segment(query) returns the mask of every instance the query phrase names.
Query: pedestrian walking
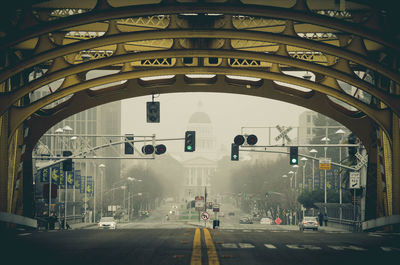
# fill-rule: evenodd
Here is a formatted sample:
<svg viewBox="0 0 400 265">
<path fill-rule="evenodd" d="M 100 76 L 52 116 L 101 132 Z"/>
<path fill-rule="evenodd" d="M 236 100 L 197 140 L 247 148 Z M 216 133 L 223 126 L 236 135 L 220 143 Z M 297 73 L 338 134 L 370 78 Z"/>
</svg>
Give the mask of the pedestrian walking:
<svg viewBox="0 0 400 265">
<path fill-rule="evenodd" d="M 328 217 L 326 213 L 325 212 L 323 217 L 324 221 L 326 227 L 328 222 Z"/>
<path fill-rule="evenodd" d="M 319 226 L 322 226 L 323 224 L 323 216 L 322 212 L 319 212 L 318 217 L 319 222 Z"/>
</svg>

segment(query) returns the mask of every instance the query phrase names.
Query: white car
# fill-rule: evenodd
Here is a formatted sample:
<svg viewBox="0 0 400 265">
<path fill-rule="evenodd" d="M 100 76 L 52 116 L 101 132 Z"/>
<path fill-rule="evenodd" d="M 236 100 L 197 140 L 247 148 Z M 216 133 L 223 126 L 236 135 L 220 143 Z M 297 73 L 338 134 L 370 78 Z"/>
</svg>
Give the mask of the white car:
<svg viewBox="0 0 400 265">
<path fill-rule="evenodd" d="M 114 218 L 115 217 L 102 217 L 99 222 L 98 225 L 99 228 L 106 229 L 116 229 L 117 223 Z"/>
<path fill-rule="evenodd" d="M 260 219 L 260 224 L 273 224 L 273 220 L 271 218 L 265 217 Z"/>
</svg>

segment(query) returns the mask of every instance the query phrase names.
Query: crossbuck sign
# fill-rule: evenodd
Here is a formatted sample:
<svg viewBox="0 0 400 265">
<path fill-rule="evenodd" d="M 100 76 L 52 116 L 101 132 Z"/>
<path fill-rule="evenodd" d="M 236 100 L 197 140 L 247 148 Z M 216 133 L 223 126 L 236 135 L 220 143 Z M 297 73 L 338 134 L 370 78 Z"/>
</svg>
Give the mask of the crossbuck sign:
<svg viewBox="0 0 400 265">
<path fill-rule="evenodd" d="M 287 134 L 292 130 L 292 127 L 285 128 L 284 126 L 281 127 L 278 125 L 275 127 L 279 130 L 280 134 L 274 139 L 277 141 L 282 138 L 284 144 L 285 139 L 286 139 L 288 143 L 292 141 L 291 140 L 288 136 Z"/>
</svg>

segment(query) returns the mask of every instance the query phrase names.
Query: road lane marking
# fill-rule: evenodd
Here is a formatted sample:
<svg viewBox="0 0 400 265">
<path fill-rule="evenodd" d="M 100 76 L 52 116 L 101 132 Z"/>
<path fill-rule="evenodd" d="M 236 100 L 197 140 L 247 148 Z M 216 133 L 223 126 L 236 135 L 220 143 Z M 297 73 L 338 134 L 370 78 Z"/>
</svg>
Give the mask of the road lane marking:
<svg viewBox="0 0 400 265">
<path fill-rule="evenodd" d="M 321 248 L 316 246 L 310 245 L 285 245 L 289 248 L 294 249 L 298 249 L 302 250 L 306 249 L 313 250 L 321 250 Z"/>
<path fill-rule="evenodd" d="M 223 242 L 222 247 L 227 248 L 238 248 L 238 246 L 234 243 L 224 243 Z"/>
<path fill-rule="evenodd" d="M 336 250 L 351 250 L 362 251 L 366 251 L 366 249 L 360 247 L 349 245 L 351 246 L 335 246 L 329 245 L 328 247 L 333 249 Z"/>
<path fill-rule="evenodd" d="M 276 247 L 274 245 L 270 244 L 264 244 L 265 247 L 269 249 L 276 249 Z"/>
<path fill-rule="evenodd" d="M 400 248 L 392 247 L 381 247 L 382 250 L 387 252 L 394 251 L 400 251 Z"/>
<path fill-rule="evenodd" d="M 204 237 L 207 249 L 208 257 L 208 265 L 218 265 L 220 264 L 219 261 L 215 246 L 213 242 L 213 240 L 208 229 L 207 228 L 203 228 L 204 233 Z"/>
<path fill-rule="evenodd" d="M 21 234 L 17 234 L 20 236 L 24 236 L 31 235 L 31 233 L 25 233 Z"/>
<path fill-rule="evenodd" d="M 255 246 L 249 243 L 238 243 L 239 247 L 242 248 L 255 248 Z"/>
<path fill-rule="evenodd" d="M 191 261 L 190 265 L 202 265 L 201 258 L 201 232 L 199 228 L 196 228 L 193 243 L 193 249 L 192 254 Z"/>
</svg>

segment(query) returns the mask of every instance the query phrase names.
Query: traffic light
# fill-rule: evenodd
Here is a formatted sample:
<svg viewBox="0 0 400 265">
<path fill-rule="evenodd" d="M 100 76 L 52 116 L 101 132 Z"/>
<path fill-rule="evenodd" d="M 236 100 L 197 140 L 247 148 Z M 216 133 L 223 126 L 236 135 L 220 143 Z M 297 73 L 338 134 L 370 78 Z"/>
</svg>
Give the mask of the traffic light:
<svg viewBox="0 0 400 265">
<path fill-rule="evenodd" d="M 154 152 L 154 146 L 152 145 L 146 145 L 142 147 L 142 152 L 147 155 L 149 154 L 153 154 Z"/>
<path fill-rule="evenodd" d="M 234 142 L 235 144 L 239 146 L 240 146 L 241 144 L 242 146 L 245 141 L 245 139 L 243 135 L 237 135 L 236 137 L 235 135 Z"/>
<path fill-rule="evenodd" d="M 160 144 L 160 145 L 155 146 L 155 154 L 158 155 L 164 154 L 166 151 L 166 146 L 164 144 Z"/>
<path fill-rule="evenodd" d="M 133 134 L 125 134 L 125 144 L 124 153 L 127 154 L 134 154 L 134 148 L 133 146 L 134 142 L 134 138 Z"/>
<path fill-rule="evenodd" d="M 64 171 L 72 171 L 72 160 L 73 159 L 69 158 L 67 159 L 62 162 L 63 170 Z M 72 152 L 70 151 L 63 151 L 63 157 L 67 157 L 72 155 Z"/>
<path fill-rule="evenodd" d="M 196 132 L 194 131 L 186 131 L 185 134 L 185 147 L 184 151 L 187 152 L 191 152 L 195 151 L 195 136 Z"/>
<path fill-rule="evenodd" d="M 298 147 L 290 147 L 290 165 L 297 165 L 298 163 Z"/>
<path fill-rule="evenodd" d="M 238 145 L 234 143 L 232 143 L 231 148 L 231 161 L 238 161 L 239 159 L 239 145 Z"/>
<path fill-rule="evenodd" d="M 355 155 L 357 152 L 357 147 L 348 147 L 348 152 L 349 160 L 351 163 L 351 165 L 353 165 L 357 164 L 357 159 Z M 355 134 L 351 133 L 348 137 L 348 144 L 357 144 L 357 136 Z"/>
<path fill-rule="evenodd" d="M 258 140 L 256 135 L 252 134 L 250 135 L 248 135 L 246 140 L 248 145 L 254 145 L 256 144 Z"/>
<path fill-rule="evenodd" d="M 152 101 L 154 102 L 147 102 L 147 123 L 159 123 L 160 121 L 160 102 L 156 102 Z"/>
</svg>

